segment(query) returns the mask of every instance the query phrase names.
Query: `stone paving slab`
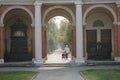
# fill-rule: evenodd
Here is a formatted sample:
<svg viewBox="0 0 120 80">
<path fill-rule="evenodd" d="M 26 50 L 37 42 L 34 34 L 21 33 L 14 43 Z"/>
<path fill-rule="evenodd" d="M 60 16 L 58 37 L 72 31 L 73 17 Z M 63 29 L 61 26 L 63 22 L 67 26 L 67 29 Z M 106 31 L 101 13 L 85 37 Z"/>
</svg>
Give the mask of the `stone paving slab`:
<svg viewBox="0 0 120 80">
<path fill-rule="evenodd" d="M 35 76 L 37 77 L 32 80 L 84 80 L 82 76 L 80 75 L 79 71 L 74 70 L 74 68 L 64 67 L 43 67 L 45 68 L 40 68 L 42 69 L 39 74 L 40 75 Z"/>
</svg>

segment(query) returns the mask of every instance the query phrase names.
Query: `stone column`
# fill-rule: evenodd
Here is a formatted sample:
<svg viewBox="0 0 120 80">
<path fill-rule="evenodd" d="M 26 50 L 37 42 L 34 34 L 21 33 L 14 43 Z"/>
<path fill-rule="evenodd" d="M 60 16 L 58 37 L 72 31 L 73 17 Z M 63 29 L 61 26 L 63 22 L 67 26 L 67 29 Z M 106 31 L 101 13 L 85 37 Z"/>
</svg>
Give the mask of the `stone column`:
<svg viewBox="0 0 120 80">
<path fill-rule="evenodd" d="M 82 22 L 82 3 L 80 2 L 78 3 L 76 3 L 76 58 L 75 62 L 78 63 L 84 63 L 85 62 L 83 56 L 83 29 L 82 25 L 83 27 Z"/>
<path fill-rule="evenodd" d="M 4 62 L 4 28 L 0 26 L 0 64 L 3 64 Z"/>
<path fill-rule="evenodd" d="M 38 2 L 35 2 L 35 58 L 33 60 L 35 65 L 36 64 L 42 64 L 43 63 L 42 54 L 42 36 L 41 27 L 42 29 L 41 20 L 41 6 L 42 4 Z"/>
</svg>

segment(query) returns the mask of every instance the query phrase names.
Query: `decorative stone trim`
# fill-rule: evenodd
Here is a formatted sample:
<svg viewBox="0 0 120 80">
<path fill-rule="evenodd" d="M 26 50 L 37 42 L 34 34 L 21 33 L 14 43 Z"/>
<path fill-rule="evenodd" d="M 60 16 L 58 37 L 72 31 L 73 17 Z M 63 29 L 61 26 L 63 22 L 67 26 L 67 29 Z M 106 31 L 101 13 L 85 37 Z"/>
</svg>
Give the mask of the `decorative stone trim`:
<svg viewBox="0 0 120 80">
<path fill-rule="evenodd" d="M 81 58 L 76 58 L 75 61 L 76 64 L 81 64 L 85 63 L 85 60 L 83 58 L 79 59 Z"/>
<path fill-rule="evenodd" d="M 0 59 L 0 64 L 4 64 L 4 59 Z"/>
<path fill-rule="evenodd" d="M 95 0 L 91 1 L 83 1 L 84 4 L 96 4 L 109 3 L 116 3 L 116 4 L 120 1 L 116 1 L 110 0 L 112 1 L 108 0 L 110 1 L 106 0 Z"/>
<path fill-rule="evenodd" d="M 116 23 L 120 26 L 120 22 Z"/>
<path fill-rule="evenodd" d="M 115 57 L 115 61 L 117 62 L 120 62 L 120 57 Z"/>
<path fill-rule="evenodd" d="M 4 26 L 3 22 L 5 15 L 11 10 L 19 8 L 17 9 L 23 9 L 24 10 L 29 14 L 32 21 L 33 26 L 35 23 L 34 24 L 35 20 L 34 22 L 34 17 L 31 11 L 27 8 L 23 6 L 12 6 L 8 8 L 7 8 L 1 16 L 0 19 L 0 27 L 1 25 Z"/>
<path fill-rule="evenodd" d="M 59 8 L 63 9 L 68 12 L 71 16 L 73 21 L 73 24 L 75 24 L 75 19 L 74 14 L 69 8 L 62 6 L 55 6 L 48 8 L 45 12 L 43 16 L 43 20 L 42 23 L 43 21 L 42 25 L 43 24 L 46 26 L 45 24 L 47 23 L 44 22 L 46 17 L 49 12 L 55 9 Z"/>
<path fill-rule="evenodd" d="M 43 59 L 37 59 L 33 58 L 32 60 L 33 64 L 38 65 L 44 64 L 42 63 L 44 62 Z"/>
<path fill-rule="evenodd" d="M 4 27 L 4 24 L 0 24 L 0 27 Z"/>
<path fill-rule="evenodd" d="M 117 17 L 115 13 L 112 8 L 106 5 L 100 4 L 96 5 L 93 5 L 86 10 L 83 16 L 83 23 L 86 23 L 86 18 L 89 12 L 95 8 L 100 7 L 104 8 L 111 12 L 111 13 L 113 16 L 114 20 L 114 24 L 116 24 L 117 21 Z M 95 4 L 95 3 L 94 2 L 94 4 Z"/>
</svg>

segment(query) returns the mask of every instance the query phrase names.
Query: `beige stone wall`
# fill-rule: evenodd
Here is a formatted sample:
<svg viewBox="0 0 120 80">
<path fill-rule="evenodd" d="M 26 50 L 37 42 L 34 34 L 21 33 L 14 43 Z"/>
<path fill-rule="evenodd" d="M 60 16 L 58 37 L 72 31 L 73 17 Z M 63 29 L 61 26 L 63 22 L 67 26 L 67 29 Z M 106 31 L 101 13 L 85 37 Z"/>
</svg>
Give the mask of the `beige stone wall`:
<svg viewBox="0 0 120 80">
<path fill-rule="evenodd" d="M 113 21 L 111 20 L 109 16 L 104 13 L 93 13 L 95 14 L 91 14 L 87 19 L 87 24 L 86 29 L 93 29 L 93 25 L 94 21 L 99 20 L 103 21 L 104 25 L 104 27 L 100 27 L 101 29 L 104 28 L 102 29 L 112 28 Z M 98 28 L 98 27 L 97 26 L 97 28 Z"/>
</svg>

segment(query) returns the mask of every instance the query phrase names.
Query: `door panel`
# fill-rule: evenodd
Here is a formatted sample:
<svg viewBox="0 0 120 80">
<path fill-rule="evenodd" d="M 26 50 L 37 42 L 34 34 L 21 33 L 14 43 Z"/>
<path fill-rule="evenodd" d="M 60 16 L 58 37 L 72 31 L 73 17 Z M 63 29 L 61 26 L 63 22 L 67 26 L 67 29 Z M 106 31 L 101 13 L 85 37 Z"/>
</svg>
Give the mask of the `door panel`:
<svg viewBox="0 0 120 80">
<path fill-rule="evenodd" d="M 87 31 L 86 34 L 87 32 L 86 38 L 87 36 L 87 47 L 88 59 L 95 60 L 107 60 L 111 59 L 112 46 L 111 37 L 111 29 L 103 29 L 102 31 L 101 29 L 99 33 L 96 31 L 98 30 L 87 30 Z M 100 37 L 101 40 L 99 41 L 98 42 L 97 38 Z M 97 34 L 101 34 L 101 36 L 98 36 Z"/>
<path fill-rule="evenodd" d="M 111 41 L 111 29 L 106 29 L 108 30 L 101 30 L 101 39 L 102 47 L 102 51 L 101 55 L 103 59 L 111 59 L 112 46 Z"/>
<path fill-rule="evenodd" d="M 97 31 L 95 30 L 87 30 L 87 47 L 88 59 L 93 59 L 96 53 L 97 49 L 96 45 L 97 41 Z"/>
<path fill-rule="evenodd" d="M 32 56 L 31 53 L 28 52 L 27 39 L 27 26 L 23 25 L 25 24 L 17 23 L 19 24 L 13 24 L 15 25 L 11 26 L 11 46 L 10 53 L 6 54 L 5 59 L 7 61 L 25 61 L 32 60 Z"/>
</svg>

